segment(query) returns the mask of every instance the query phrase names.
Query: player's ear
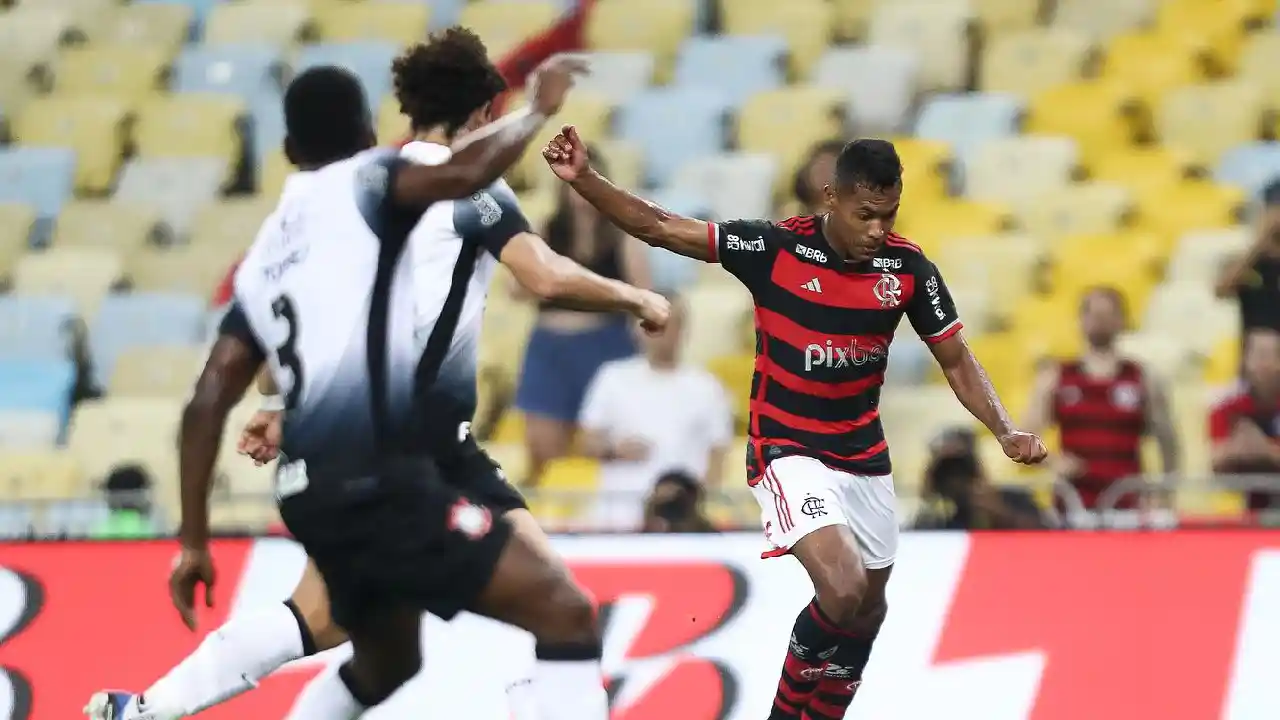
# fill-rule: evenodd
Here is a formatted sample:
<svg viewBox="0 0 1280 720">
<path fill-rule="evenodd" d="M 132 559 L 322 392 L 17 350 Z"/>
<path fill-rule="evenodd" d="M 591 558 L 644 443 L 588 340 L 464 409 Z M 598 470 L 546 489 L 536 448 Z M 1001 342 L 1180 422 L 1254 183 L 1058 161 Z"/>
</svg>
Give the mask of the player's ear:
<svg viewBox="0 0 1280 720">
<path fill-rule="evenodd" d="M 833 184 L 829 183 L 824 185 L 822 190 L 825 207 L 830 211 L 835 211 L 837 206 L 838 198 L 837 190 Z"/>
</svg>

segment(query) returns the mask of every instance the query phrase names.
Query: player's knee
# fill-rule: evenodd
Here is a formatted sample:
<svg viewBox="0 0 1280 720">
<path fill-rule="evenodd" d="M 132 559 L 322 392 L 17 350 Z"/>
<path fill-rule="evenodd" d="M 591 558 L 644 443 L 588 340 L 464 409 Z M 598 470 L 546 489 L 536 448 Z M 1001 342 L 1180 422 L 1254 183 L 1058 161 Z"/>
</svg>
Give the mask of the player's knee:
<svg viewBox="0 0 1280 720">
<path fill-rule="evenodd" d="M 589 597 L 575 584 L 568 581 L 556 583 L 556 587 L 546 595 L 546 606 L 540 626 L 532 632 L 540 644 L 567 644 L 574 645 L 599 643 L 600 634 L 595 609 Z"/>
<path fill-rule="evenodd" d="M 876 637 L 887 616 L 887 603 L 883 597 L 867 597 L 862 603 L 852 624 L 848 629 L 855 634 L 864 637 Z"/>
<path fill-rule="evenodd" d="M 841 628 L 852 630 L 858 621 L 859 612 L 868 593 L 868 582 L 865 572 L 852 572 L 814 583 L 819 606 L 828 617 Z"/>
</svg>

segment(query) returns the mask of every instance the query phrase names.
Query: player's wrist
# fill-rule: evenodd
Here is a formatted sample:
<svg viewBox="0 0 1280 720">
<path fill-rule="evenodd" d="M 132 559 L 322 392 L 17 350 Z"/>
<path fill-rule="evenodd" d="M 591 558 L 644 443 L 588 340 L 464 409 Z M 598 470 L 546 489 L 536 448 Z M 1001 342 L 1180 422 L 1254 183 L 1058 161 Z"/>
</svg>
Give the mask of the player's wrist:
<svg viewBox="0 0 1280 720">
<path fill-rule="evenodd" d="M 263 394 L 259 409 L 261 412 L 281 412 L 285 410 L 285 402 L 283 394 Z"/>
</svg>

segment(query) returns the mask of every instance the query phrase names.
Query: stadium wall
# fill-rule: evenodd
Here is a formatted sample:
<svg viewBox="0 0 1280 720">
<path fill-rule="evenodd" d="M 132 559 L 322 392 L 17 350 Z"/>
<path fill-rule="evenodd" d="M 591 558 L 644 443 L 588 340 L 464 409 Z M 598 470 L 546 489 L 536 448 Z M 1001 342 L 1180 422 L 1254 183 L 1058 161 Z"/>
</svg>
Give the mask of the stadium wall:
<svg viewBox="0 0 1280 720">
<path fill-rule="evenodd" d="M 1239 531 L 1161 533 L 915 534 L 906 536 L 891 588 L 891 613 L 851 716 L 880 720 L 955 719 L 990 720 L 1248 720 L 1277 717 L 1280 689 L 1280 534 Z M 760 560 L 758 535 L 579 537 L 556 540 L 579 577 L 606 607 L 606 663 L 615 697 L 614 720 L 746 720 L 762 717 L 771 699 L 790 623 L 811 593 L 802 572 L 791 559 Z M 122 543 L 72 542 L 0 545 L 0 691 L 0 719 L 43 720 L 75 717 L 88 694 L 101 687 L 142 688 L 195 644 L 168 604 L 165 581 L 175 550 L 170 542 Z M 504 686 L 528 674 L 532 645 L 526 635 L 478 618 L 462 617 L 450 627 L 432 620 L 424 630 L 426 672 L 370 718 L 507 718 Z M 214 607 L 201 618 L 202 630 L 211 629 L 232 613 L 286 597 L 302 566 L 303 555 L 290 540 L 220 540 L 214 547 L 219 575 Z M 255 691 L 200 718 L 281 718 L 302 685 L 337 654 L 331 653 L 287 668 Z"/>
</svg>

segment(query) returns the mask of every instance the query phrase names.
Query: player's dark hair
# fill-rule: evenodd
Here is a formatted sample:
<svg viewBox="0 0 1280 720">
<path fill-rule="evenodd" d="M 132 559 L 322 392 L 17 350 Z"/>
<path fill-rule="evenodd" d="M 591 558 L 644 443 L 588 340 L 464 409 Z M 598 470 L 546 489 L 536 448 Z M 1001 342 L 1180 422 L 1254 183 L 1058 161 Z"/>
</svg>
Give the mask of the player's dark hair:
<svg viewBox="0 0 1280 720">
<path fill-rule="evenodd" d="M 404 115 L 408 116 L 415 131 L 443 125 L 451 135 L 464 125 L 474 112 L 493 100 L 507 88 L 506 82 L 488 57 L 485 46 L 479 37 L 469 29 L 455 26 L 431 35 L 427 42 L 415 44 L 393 61 L 392 70 L 396 98 Z"/>
<path fill-rule="evenodd" d="M 898 186 L 902 180 L 902 164 L 894 146 L 891 142 L 878 139 L 858 139 L 845 145 L 837 158 L 835 175 L 837 186 L 844 190 L 851 190 L 860 187 L 872 190 L 882 190 Z"/>
<path fill-rule="evenodd" d="M 293 165 L 314 167 L 345 159 L 375 145 L 375 136 L 367 100 L 359 79 L 348 70 L 335 66 L 318 66 L 306 70 L 295 77 L 286 89 L 283 102 L 286 129 L 285 152 Z"/>
<path fill-rule="evenodd" d="M 813 146 L 808 153 L 804 162 L 795 173 L 792 190 L 794 198 L 806 206 L 812 205 L 818 200 L 816 196 L 820 188 L 812 186 L 809 180 L 811 168 L 817 159 L 825 155 L 839 156 L 846 144 L 843 140 L 827 140 Z"/>
</svg>

